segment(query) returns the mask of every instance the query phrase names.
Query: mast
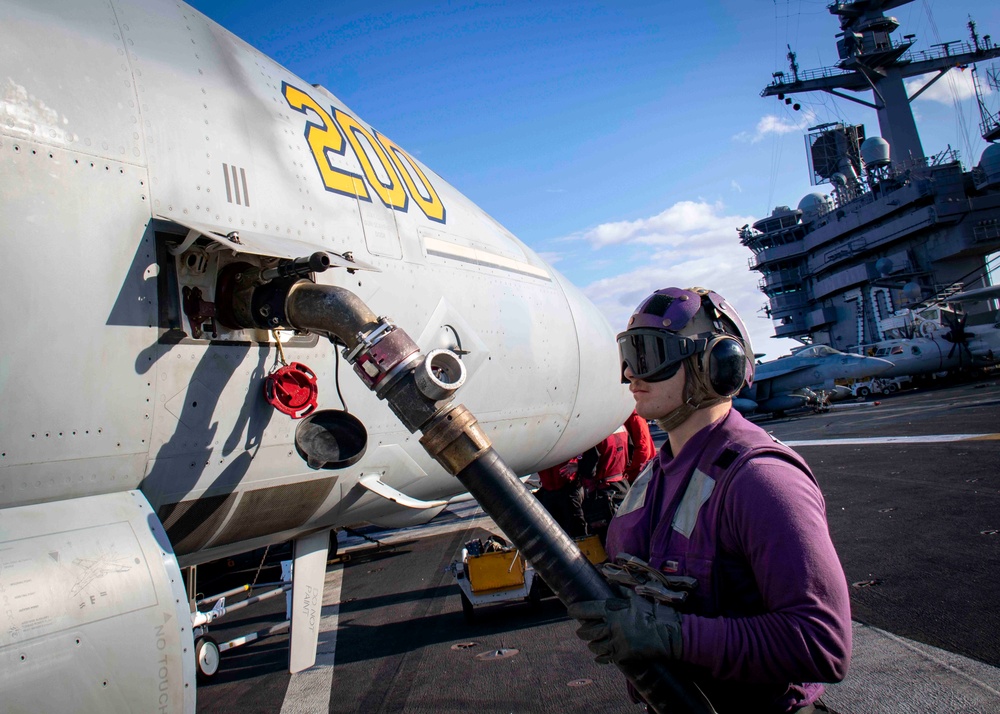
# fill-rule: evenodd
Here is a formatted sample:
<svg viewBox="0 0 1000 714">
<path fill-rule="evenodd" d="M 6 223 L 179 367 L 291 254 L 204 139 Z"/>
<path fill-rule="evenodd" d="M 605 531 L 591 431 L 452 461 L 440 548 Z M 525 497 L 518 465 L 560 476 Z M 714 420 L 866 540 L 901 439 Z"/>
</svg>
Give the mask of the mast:
<svg viewBox="0 0 1000 714">
<path fill-rule="evenodd" d="M 840 18 L 841 31 L 837 44 L 840 61 L 834 68 L 801 71 L 796 64 L 791 78 L 780 72 L 775 73 L 773 82 L 761 91 L 761 96 L 783 96 L 794 93 L 822 91 L 876 110 L 882 137 L 891 144 L 893 164 L 921 160 L 925 158 L 910 103 L 950 69 L 1000 56 L 1000 47 L 985 37 L 981 39 L 973 33 L 973 43 L 947 42 L 932 46 L 930 51 L 910 53 L 915 36 L 907 35 L 899 42 L 889 36 L 900 26 L 896 18 L 884 15 L 885 11 L 909 3 L 913 0 L 855 0 L 851 2 L 836 2 L 829 6 L 829 11 Z M 906 78 L 929 73 L 937 73 L 912 95 L 908 96 L 904 82 Z M 857 93 L 871 91 L 873 98 L 871 102 L 841 92 L 846 91 Z"/>
</svg>

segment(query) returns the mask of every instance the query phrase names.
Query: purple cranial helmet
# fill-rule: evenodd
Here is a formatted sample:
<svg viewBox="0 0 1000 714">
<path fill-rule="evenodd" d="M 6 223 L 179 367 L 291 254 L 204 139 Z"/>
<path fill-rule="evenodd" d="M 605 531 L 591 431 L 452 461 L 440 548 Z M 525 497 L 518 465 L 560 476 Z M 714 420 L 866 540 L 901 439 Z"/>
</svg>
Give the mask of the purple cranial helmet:
<svg viewBox="0 0 1000 714">
<path fill-rule="evenodd" d="M 624 371 L 627 365 L 636 378 L 651 382 L 662 381 L 676 374 L 684 360 L 691 359 L 690 377 L 695 378 L 695 404 L 705 406 L 707 399 L 712 402 L 735 395 L 743 386 L 752 384 L 754 368 L 752 348 L 747 330 L 733 307 L 720 294 L 701 288 L 682 289 L 671 287 L 658 290 L 645 299 L 630 318 L 626 331 L 617 336 Z"/>
<path fill-rule="evenodd" d="M 670 287 L 655 291 L 640 304 L 629 320 L 627 329 L 640 328 L 664 329 L 685 334 L 683 331 L 701 308 L 701 296 L 691 290 Z"/>
</svg>

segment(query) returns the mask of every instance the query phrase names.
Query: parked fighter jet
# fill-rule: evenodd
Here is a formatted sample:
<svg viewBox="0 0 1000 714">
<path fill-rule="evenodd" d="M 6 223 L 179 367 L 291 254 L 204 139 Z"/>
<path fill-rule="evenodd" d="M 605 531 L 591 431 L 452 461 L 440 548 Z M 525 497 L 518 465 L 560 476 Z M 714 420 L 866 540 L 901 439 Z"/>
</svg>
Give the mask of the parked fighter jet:
<svg viewBox="0 0 1000 714">
<path fill-rule="evenodd" d="M 876 358 L 844 353 L 825 345 L 815 345 L 799 349 L 791 354 L 756 366 L 754 385 L 744 389 L 734 401 L 734 406 L 743 413 L 758 411 L 778 413 L 804 406 L 815 401 L 835 400 L 849 395 L 851 391 L 837 386 L 834 380 L 863 378 L 886 372 L 892 367 L 892 363 Z"/>
<path fill-rule="evenodd" d="M 294 608 L 307 615 L 292 619 L 292 669 L 308 667 L 315 657 L 296 643 L 314 643 L 329 529 L 364 521 L 393 525 L 427 521 L 464 487 L 418 444 L 415 407 L 393 397 L 401 375 L 411 376 L 432 408 L 456 390 L 495 449 L 519 475 L 564 461 L 613 431 L 633 407 L 619 376 L 613 331 L 581 293 L 488 215 L 326 90 L 288 72 L 195 10 L 176 0 L 2 0 L 0 35 L 0 301 L 9 319 L 0 362 L 0 695 L 4 711 L 194 712 L 195 646 L 189 600 L 180 568 L 295 539 Z M 327 326 L 364 304 L 378 315 L 345 335 Z"/>
</svg>

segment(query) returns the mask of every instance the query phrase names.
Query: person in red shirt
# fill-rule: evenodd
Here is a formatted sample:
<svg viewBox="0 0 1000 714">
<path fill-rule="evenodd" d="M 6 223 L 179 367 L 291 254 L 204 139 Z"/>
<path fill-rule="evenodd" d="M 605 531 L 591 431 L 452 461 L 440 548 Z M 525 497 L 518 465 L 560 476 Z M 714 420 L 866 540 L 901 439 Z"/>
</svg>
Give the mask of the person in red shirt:
<svg viewBox="0 0 1000 714">
<path fill-rule="evenodd" d="M 583 508 L 589 532 L 598 535 L 603 543 L 609 522 L 628 489 L 625 471 L 628 458 L 628 434 L 624 425 L 580 456 L 577 472 L 586 492 Z"/>
<path fill-rule="evenodd" d="M 584 487 L 577 474 L 577 458 L 575 457 L 567 461 L 538 472 L 541 486 L 536 493 L 537 498 L 556 521 L 572 538 L 587 536 L 587 525 L 583 511 Z"/>
<path fill-rule="evenodd" d="M 639 416 L 635 410 L 624 423 L 628 436 L 630 446 L 628 463 L 624 472 L 625 477 L 630 485 L 634 482 L 648 462 L 656 455 L 656 449 L 649 428 L 647 420 Z"/>
</svg>

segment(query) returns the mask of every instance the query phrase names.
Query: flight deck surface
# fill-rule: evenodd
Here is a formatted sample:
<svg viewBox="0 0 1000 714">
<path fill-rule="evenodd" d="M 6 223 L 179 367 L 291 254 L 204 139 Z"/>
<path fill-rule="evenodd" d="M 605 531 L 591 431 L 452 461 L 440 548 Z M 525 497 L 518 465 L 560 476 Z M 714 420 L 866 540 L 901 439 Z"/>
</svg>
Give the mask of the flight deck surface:
<svg viewBox="0 0 1000 714">
<path fill-rule="evenodd" d="M 855 655 L 846 681 L 828 688 L 825 700 L 843 714 L 874 712 L 1000 712 L 1000 522 L 1000 383 L 993 380 L 929 391 L 909 391 L 873 402 L 844 404 L 827 413 L 760 421 L 760 425 L 802 453 L 815 471 L 826 498 L 830 528 L 851 587 Z M 472 623 L 466 621 L 455 579 L 445 569 L 467 541 L 496 530 L 472 501 L 453 506 L 428 525 L 400 531 L 365 532 L 382 546 L 341 533 L 341 551 L 351 558 L 328 568 L 318 666 L 294 676 L 287 673 L 287 636 L 274 636 L 222 654 L 220 673 L 198 689 L 198 712 L 641 712 L 626 698 L 622 677 L 614 667 L 595 665 L 561 604 L 555 598 L 477 608 Z M 211 630 L 219 641 L 272 625 L 283 618 L 283 600 L 279 598 L 248 608 Z"/>
</svg>

